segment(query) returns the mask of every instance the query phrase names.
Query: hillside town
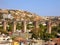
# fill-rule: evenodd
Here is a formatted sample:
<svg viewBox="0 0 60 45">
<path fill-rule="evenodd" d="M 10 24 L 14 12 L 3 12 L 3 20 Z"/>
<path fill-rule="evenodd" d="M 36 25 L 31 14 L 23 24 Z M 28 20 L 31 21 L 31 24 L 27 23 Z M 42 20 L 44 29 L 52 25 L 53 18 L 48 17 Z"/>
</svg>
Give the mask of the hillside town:
<svg viewBox="0 0 60 45">
<path fill-rule="evenodd" d="M 33 13 L 26 11 L 20 10 L 6 9 L 0 9 L 0 45 L 60 45 L 60 16 L 40 16 L 34 13 Z"/>
</svg>

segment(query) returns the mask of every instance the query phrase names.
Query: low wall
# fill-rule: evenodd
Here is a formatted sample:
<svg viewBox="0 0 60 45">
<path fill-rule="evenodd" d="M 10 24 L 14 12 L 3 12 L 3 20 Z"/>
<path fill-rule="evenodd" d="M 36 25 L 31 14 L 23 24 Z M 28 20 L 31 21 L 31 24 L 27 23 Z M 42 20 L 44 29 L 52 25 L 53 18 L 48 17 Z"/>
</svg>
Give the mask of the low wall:
<svg viewBox="0 0 60 45">
<path fill-rule="evenodd" d="M 1 44 L 0 45 L 11 45 L 11 43 L 3 43 Z"/>
</svg>

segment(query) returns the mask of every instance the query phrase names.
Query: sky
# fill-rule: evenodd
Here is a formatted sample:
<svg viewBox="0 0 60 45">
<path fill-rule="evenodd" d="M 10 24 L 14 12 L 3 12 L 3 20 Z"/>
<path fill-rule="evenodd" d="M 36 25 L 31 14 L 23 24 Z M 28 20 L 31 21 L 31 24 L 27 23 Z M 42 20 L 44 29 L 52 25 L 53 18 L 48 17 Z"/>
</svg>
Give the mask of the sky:
<svg viewBox="0 0 60 45">
<path fill-rule="evenodd" d="M 24 10 L 30 12 L 35 13 L 41 16 L 60 16 L 60 0 L 0 0 L 0 8 L 3 9 L 13 9 Z"/>
</svg>

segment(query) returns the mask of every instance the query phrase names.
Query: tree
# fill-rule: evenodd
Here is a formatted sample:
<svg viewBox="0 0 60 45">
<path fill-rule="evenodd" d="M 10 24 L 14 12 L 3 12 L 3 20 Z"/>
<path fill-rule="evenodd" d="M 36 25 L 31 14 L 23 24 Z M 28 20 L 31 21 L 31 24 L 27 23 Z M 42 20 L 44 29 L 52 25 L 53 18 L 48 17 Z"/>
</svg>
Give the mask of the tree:
<svg viewBox="0 0 60 45">
<path fill-rule="evenodd" d="M 60 33 L 60 24 L 57 26 L 58 30 L 57 28 L 58 31 L 56 32 Z"/>
<path fill-rule="evenodd" d="M 46 41 L 50 39 L 51 38 L 55 38 L 57 34 L 55 31 L 58 31 L 56 29 L 58 28 L 54 27 L 54 30 L 56 30 L 51 32 L 53 33 L 49 34 L 47 31 L 47 26 L 42 26 L 44 25 L 40 24 L 41 31 L 40 32 L 40 38 Z"/>
<path fill-rule="evenodd" d="M 21 30 L 22 29 L 22 25 L 18 23 L 17 22 L 17 26 L 16 29 Z"/>
<path fill-rule="evenodd" d="M 27 24 L 27 29 L 31 29 L 35 27 L 34 26 L 33 24 Z"/>
<path fill-rule="evenodd" d="M 0 32 L 8 35 L 8 31 L 7 31 L 0 29 Z"/>
<path fill-rule="evenodd" d="M 32 34 L 32 38 L 38 39 L 39 38 L 40 28 L 39 29 L 38 27 L 36 32 L 36 28 L 33 28 L 31 32 Z"/>
<path fill-rule="evenodd" d="M 54 36 L 57 37 L 57 33 L 59 33 L 60 35 L 60 24 L 56 26 L 53 26 L 52 29 L 52 34 L 56 35 Z"/>
<path fill-rule="evenodd" d="M 39 26 L 39 28 L 35 29 L 35 27 L 32 31 L 32 38 L 36 38 L 36 39 L 40 38 L 44 38 L 44 35 L 46 31 L 45 25 L 44 27 L 41 23 Z M 37 30 L 37 31 L 36 32 L 36 30 Z"/>
<path fill-rule="evenodd" d="M 4 14 L 0 13 L 0 19 L 3 19 L 3 15 Z"/>
<path fill-rule="evenodd" d="M 47 29 L 47 27 L 41 24 L 38 26 L 41 28 L 36 29 L 39 31 L 36 32 L 34 28 L 32 31 L 32 38 L 38 39 L 39 38 L 43 40 L 47 41 L 52 38 L 55 38 L 56 34 L 55 32 L 54 32 L 50 34 L 48 33 L 46 29 Z"/>
<path fill-rule="evenodd" d="M 12 26 L 13 28 L 12 22 L 8 22 L 8 26 L 7 29 L 8 31 L 12 31 Z"/>
</svg>

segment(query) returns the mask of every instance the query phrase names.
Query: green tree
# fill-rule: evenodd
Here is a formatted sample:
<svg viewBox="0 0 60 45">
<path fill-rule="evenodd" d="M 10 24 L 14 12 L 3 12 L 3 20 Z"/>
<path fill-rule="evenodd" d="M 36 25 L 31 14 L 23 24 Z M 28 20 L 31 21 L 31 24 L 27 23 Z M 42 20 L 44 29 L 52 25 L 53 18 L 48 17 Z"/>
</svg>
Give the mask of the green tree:
<svg viewBox="0 0 60 45">
<path fill-rule="evenodd" d="M 47 31 L 47 26 L 42 26 L 44 25 L 40 24 L 41 31 L 40 32 L 40 37 L 41 39 L 46 41 L 52 38 L 55 38 L 57 34 L 56 31 L 55 33 L 56 30 L 58 28 L 54 27 L 54 29 L 55 31 L 53 31 L 52 32 L 50 35 Z"/>
<path fill-rule="evenodd" d="M 8 26 L 7 29 L 8 31 L 12 31 L 12 26 L 13 28 L 12 22 L 8 22 Z"/>
<path fill-rule="evenodd" d="M 60 23 L 57 27 L 57 32 L 60 33 Z"/>
<path fill-rule="evenodd" d="M 4 14 L 0 13 L 0 19 L 3 19 L 3 15 Z"/>
<path fill-rule="evenodd" d="M 22 25 L 18 23 L 17 22 L 17 26 L 16 29 L 21 30 L 22 29 Z"/>
<path fill-rule="evenodd" d="M 35 27 L 34 26 L 33 24 L 27 24 L 27 29 L 31 29 Z"/>
<path fill-rule="evenodd" d="M 32 34 L 32 38 L 38 39 L 39 38 L 43 40 L 47 41 L 52 38 L 55 38 L 56 36 L 56 32 L 52 32 L 50 35 L 47 31 L 47 26 L 45 26 L 41 24 L 38 26 L 41 27 L 37 29 L 38 31 L 36 33 L 35 29 L 33 29 Z"/>
<path fill-rule="evenodd" d="M 57 38 L 58 35 L 56 34 L 60 34 L 60 24 L 56 26 L 53 26 L 52 29 L 52 35 L 55 35 L 53 36 Z"/>
</svg>

